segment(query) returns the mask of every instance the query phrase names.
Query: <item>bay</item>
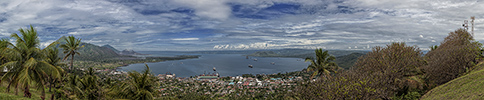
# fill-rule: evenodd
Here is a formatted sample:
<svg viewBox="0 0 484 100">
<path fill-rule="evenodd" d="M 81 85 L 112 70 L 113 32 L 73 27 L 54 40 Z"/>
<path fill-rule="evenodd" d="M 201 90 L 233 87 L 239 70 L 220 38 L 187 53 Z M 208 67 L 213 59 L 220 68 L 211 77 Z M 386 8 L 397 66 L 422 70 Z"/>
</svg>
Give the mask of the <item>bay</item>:
<svg viewBox="0 0 484 100">
<path fill-rule="evenodd" d="M 148 52 L 154 56 L 162 56 L 185 55 L 200 55 L 200 58 L 195 59 L 191 59 L 170 61 L 159 62 L 153 63 L 147 63 L 151 70 L 153 74 L 157 75 L 160 74 L 172 73 L 176 75 L 176 77 L 185 77 L 196 76 L 202 74 L 215 73 L 219 73 L 220 76 L 235 76 L 245 74 L 269 74 L 290 72 L 303 70 L 305 68 L 310 64 L 305 62 L 304 63 L 304 59 L 298 58 L 290 58 L 268 57 L 249 57 L 248 59 L 242 54 L 196 54 L 168 53 L 164 53 Z M 122 67 L 118 70 L 125 71 L 137 71 L 139 72 L 145 69 L 145 64 L 141 63 L 139 64 L 133 64 L 126 66 Z M 212 71 L 215 66 L 216 71 Z M 249 65 L 254 66 L 250 69 Z"/>
</svg>

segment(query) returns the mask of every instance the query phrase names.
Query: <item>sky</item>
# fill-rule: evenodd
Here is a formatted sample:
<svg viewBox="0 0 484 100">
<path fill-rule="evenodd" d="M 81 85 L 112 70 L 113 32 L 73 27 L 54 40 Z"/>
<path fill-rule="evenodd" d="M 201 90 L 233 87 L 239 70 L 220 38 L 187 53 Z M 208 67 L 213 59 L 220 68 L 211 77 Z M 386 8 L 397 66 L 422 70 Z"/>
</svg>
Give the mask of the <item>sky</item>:
<svg viewBox="0 0 484 100">
<path fill-rule="evenodd" d="M 369 50 L 375 46 L 384 46 L 393 42 L 404 42 L 408 45 L 418 47 L 425 51 L 430 45 L 438 45 L 451 32 L 461 28 L 465 20 L 470 20 L 470 16 L 475 16 L 475 40 L 484 42 L 484 23 L 484 2 L 477 0 L 0 0 L 0 38 L 10 38 L 11 33 L 18 33 L 18 28 L 26 28 L 31 24 L 37 29 L 41 43 L 40 47 L 44 47 L 63 36 L 75 36 L 85 42 L 101 46 L 108 44 L 120 50 L 127 49 L 138 51 L 187 51 L 210 50 L 241 50 L 297 48 L 302 49 L 313 49 L 317 48 L 330 49 L 359 50 Z"/>
</svg>

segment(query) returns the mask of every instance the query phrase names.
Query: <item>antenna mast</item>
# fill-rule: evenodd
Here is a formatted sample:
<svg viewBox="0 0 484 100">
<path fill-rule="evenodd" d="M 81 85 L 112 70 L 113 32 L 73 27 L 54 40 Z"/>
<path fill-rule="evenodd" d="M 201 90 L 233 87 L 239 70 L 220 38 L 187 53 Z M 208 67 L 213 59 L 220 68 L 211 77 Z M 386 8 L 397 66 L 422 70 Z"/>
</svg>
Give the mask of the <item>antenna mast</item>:
<svg viewBox="0 0 484 100">
<path fill-rule="evenodd" d="M 471 26 L 472 24 L 471 29 L 472 36 L 474 36 L 474 23 L 475 17 L 473 16 L 471 16 Z"/>
</svg>

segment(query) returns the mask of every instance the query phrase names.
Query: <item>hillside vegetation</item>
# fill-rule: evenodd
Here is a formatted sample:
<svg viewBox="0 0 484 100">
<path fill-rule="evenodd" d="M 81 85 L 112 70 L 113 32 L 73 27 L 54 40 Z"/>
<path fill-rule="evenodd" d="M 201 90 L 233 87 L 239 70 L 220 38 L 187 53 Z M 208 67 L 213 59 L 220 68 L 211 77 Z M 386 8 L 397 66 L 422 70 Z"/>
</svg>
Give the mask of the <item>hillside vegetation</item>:
<svg viewBox="0 0 484 100">
<path fill-rule="evenodd" d="M 366 54 L 368 52 L 366 51 L 359 51 L 341 50 L 328 50 L 328 53 L 334 56 L 336 56 L 336 59 L 333 61 L 340 67 L 346 69 L 348 69 L 353 66 L 358 59 L 360 57 Z M 247 56 L 264 57 L 294 57 L 298 58 L 315 57 L 314 55 L 315 55 L 313 51 L 309 52 L 307 52 L 311 50 L 297 50 L 296 52 L 296 49 L 292 50 L 290 49 L 285 49 L 287 50 L 266 51 L 258 51 Z M 292 52 L 294 53 L 289 53 Z"/>
<path fill-rule="evenodd" d="M 383 47 L 381 46 L 373 47 L 371 52 L 368 52 L 357 60 L 353 67 L 348 70 L 337 71 L 340 69 L 334 69 L 331 64 L 312 64 L 310 67 L 317 65 L 324 72 L 329 72 L 334 71 L 334 74 L 330 74 L 322 75 L 313 82 L 305 86 L 301 86 L 294 95 L 298 98 L 316 100 L 350 99 L 363 100 L 386 100 L 390 99 L 395 100 L 415 100 L 428 93 L 430 93 L 424 97 L 432 100 L 449 99 L 453 100 L 458 99 L 482 99 L 484 82 L 484 71 L 481 71 L 483 65 L 476 66 L 477 63 L 482 62 L 482 44 L 474 40 L 468 31 L 464 29 L 458 29 L 448 35 L 440 45 L 432 47 L 431 51 L 425 54 L 416 46 L 409 46 L 404 43 L 392 43 Z M 328 61 L 335 60 L 330 58 Z M 476 71 L 469 71 L 472 69 Z"/>
<path fill-rule="evenodd" d="M 98 46 L 93 44 L 82 42 L 81 41 L 81 45 L 85 47 L 80 48 L 78 51 L 80 54 L 81 55 L 76 55 L 75 58 L 77 60 L 88 60 L 93 61 L 106 59 L 110 59 L 122 57 L 130 57 L 128 56 L 124 56 L 120 55 L 116 52 L 117 50 L 110 46 Z M 51 45 L 53 46 L 57 46 L 57 48 L 60 44 L 64 44 L 66 43 L 65 39 L 66 37 L 64 36 L 60 38 L 59 38 L 56 42 L 60 43 L 56 45 Z M 66 55 L 61 51 L 63 50 L 59 50 L 60 53 L 59 54 L 60 57 L 64 57 Z"/>
<path fill-rule="evenodd" d="M 437 87 L 431 90 L 420 99 L 422 100 L 458 100 L 456 99 L 465 100 L 463 99 L 472 100 L 480 100 L 484 99 L 484 63 L 479 63 L 476 67 L 476 68 L 466 75 L 463 76 L 455 79 L 451 81 Z"/>
<path fill-rule="evenodd" d="M 338 66 L 344 68 L 344 69 L 348 69 L 354 65 L 358 59 L 360 57 L 366 54 L 363 53 L 352 53 L 347 55 L 341 56 L 336 57 L 335 61 L 333 62 L 337 63 Z"/>
</svg>

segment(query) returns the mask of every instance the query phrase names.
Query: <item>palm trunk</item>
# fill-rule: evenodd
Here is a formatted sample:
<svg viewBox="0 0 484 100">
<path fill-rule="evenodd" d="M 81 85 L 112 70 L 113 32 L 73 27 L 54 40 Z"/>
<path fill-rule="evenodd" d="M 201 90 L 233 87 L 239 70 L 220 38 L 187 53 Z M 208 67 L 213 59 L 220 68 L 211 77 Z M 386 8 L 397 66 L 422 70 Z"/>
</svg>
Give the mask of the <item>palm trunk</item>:
<svg viewBox="0 0 484 100">
<path fill-rule="evenodd" d="M 71 67 L 70 70 L 73 71 L 73 65 L 74 55 L 72 55 L 71 58 L 71 64 L 70 62 Z"/>
<path fill-rule="evenodd" d="M 50 83 L 49 88 L 49 92 L 53 92 L 51 90 L 56 81 L 57 80 L 53 79 L 48 83 Z"/>
<path fill-rule="evenodd" d="M 52 93 L 51 96 L 51 100 L 54 100 L 55 96 L 55 93 Z"/>
<path fill-rule="evenodd" d="M 10 92 L 10 87 L 12 83 L 12 81 L 10 81 L 7 87 L 6 91 L 9 92 Z"/>
<path fill-rule="evenodd" d="M 18 95 L 18 84 L 19 83 L 15 84 L 15 95 Z"/>
<path fill-rule="evenodd" d="M 58 92 L 55 91 L 56 87 L 55 85 L 56 85 L 54 82 L 53 86 L 54 84 L 53 88 L 54 86 L 54 91 L 51 96 L 51 100 L 54 100 L 55 96 L 55 94 Z"/>
<path fill-rule="evenodd" d="M 27 85 L 24 90 L 24 97 L 26 97 L 31 98 L 31 94 L 29 89 L 29 85 Z"/>
<path fill-rule="evenodd" d="M 42 87 L 41 95 L 41 99 L 44 100 L 45 100 L 45 89 L 46 88 Z"/>
<path fill-rule="evenodd" d="M 52 84 L 53 83 L 50 83 L 49 88 L 49 92 L 51 92 Z"/>
</svg>

